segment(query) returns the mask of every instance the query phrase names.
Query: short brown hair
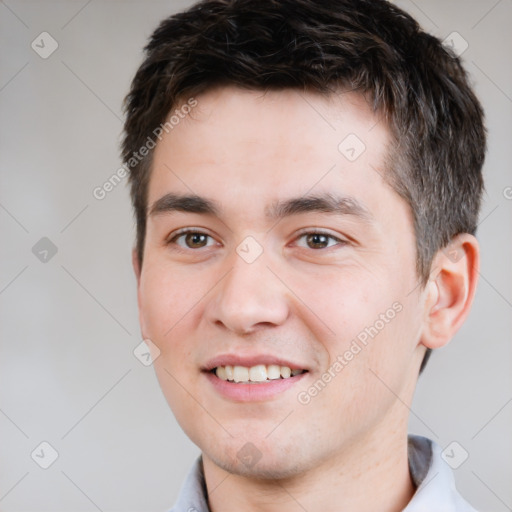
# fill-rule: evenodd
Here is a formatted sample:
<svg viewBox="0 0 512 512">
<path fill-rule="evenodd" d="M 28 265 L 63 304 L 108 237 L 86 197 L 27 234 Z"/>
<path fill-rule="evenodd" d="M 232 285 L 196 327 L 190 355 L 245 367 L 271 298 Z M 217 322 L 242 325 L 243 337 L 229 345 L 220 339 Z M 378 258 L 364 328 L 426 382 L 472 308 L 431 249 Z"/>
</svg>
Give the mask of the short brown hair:
<svg viewBox="0 0 512 512">
<path fill-rule="evenodd" d="M 359 91 L 366 96 L 374 111 L 384 114 L 393 140 L 389 153 L 390 168 L 384 174 L 385 179 L 409 204 L 413 214 L 417 248 L 416 268 L 422 283 L 427 283 L 433 256 L 459 233 L 475 233 L 483 188 L 482 169 L 486 147 L 486 136 L 481 105 L 472 90 L 460 60 L 435 37 L 424 32 L 410 15 L 384 0 L 206 0 L 164 20 L 154 32 L 145 48 L 145 58 L 134 78 L 125 102 L 126 121 L 122 152 L 124 162 L 129 163 L 131 194 L 137 225 L 137 255 L 142 266 L 147 214 L 147 196 L 151 167 L 151 151 L 145 158 L 134 161 L 133 154 L 138 151 L 179 102 L 220 85 L 235 85 L 242 88 L 260 90 L 291 88 L 328 94 L 341 90 Z M 431 355 L 428 350 L 421 369 Z"/>
</svg>

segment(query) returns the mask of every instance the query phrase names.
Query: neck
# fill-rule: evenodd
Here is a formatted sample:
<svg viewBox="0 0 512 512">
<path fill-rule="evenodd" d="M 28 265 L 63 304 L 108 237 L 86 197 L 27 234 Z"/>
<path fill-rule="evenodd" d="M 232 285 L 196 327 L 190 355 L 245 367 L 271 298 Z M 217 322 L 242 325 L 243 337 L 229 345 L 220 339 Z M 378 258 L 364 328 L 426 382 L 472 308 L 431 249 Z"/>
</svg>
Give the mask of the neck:
<svg viewBox="0 0 512 512">
<path fill-rule="evenodd" d="M 303 510 L 310 512 L 319 512 L 347 510 L 353 512 L 394 512 L 403 510 L 411 499 L 415 491 L 409 472 L 407 446 L 407 422 L 405 417 L 398 426 L 395 420 L 392 425 L 381 425 L 372 432 L 352 442 L 321 463 L 296 476 L 278 480 L 259 480 L 228 473 L 203 454 L 203 464 L 211 512 L 253 511 L 274 512 L 293 512 Z"/>
</svg>

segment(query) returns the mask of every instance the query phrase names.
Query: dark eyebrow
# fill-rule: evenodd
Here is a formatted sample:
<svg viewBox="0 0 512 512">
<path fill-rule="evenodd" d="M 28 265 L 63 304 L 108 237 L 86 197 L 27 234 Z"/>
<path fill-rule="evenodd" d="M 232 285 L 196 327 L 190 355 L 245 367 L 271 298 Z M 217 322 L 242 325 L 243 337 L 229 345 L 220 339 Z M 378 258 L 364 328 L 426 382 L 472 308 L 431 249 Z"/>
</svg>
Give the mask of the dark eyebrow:
<svg viewBox="0 0 512 512">
<path fill-rule="evenodd" d="M 355 216 L 366 222 L 372 222 L 373 216 L 365 206 L 353 197 L 335 195 L 328 193 L 322 194 L 311 195 L 272 202 L 265 210 L 265 214 L 268 219 L 273 221 L 294 215 L 311 212 L 316 212 Z M 168 193 L 154 202 L 149 211 L 150 216 L 176 211 L 209 215 L 220 217 L 222 210 L 221 206 L 216 201 L 195 195 L 183 195 Z"/>
<path fill-rule="evenodd" d="M 195 195 L 181 195 L 170 193 L 168 193 L 154 202 L 149 211 L 150 216 L 178 211 L 191 213 L 206 214 L 217 216 L 220 216 L 221 208 L 215 201 Z"/>
<path fill-rule="evenodd" d="M 327 193 L 322 194 L 303 196 L 282 201 L 277 201 L 271 204 L 266 210 L 266 216 L 273 220 L 278 220 L 288 216 L 311 212 L 327 213 L 341 215 L 351 215 L 359 218 L 364 221 L 369 222 L 373 220 L 373 216 L 367 208 L 355 198 L 346 196 L 339 196 Z"/>
</svg>

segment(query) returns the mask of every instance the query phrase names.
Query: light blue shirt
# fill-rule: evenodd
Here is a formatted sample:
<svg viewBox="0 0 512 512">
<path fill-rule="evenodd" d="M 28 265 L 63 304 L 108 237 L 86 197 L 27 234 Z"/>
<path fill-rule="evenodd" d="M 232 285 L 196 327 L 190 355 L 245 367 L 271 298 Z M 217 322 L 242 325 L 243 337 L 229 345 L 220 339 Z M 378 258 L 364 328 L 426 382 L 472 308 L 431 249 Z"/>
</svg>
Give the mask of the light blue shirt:
<svg viewBox="0 0 512 512">
<path fill-rule="evenodd" d="M 456 489 L 452 470 L 442 458 L 440 446 L 429 439 L 421 436 L 408 435 L 408 450 L 409 468 L 412 480 L 416 487 L 416 491 L 410 502 L 402 512 L 477 512 L 461 496 Z M 210 512 L 207 502 L 207 492 L 202 465 L 201 455 L 195 462 L 182 487 L 177 502 L 170 512 Z"/>
</svg>

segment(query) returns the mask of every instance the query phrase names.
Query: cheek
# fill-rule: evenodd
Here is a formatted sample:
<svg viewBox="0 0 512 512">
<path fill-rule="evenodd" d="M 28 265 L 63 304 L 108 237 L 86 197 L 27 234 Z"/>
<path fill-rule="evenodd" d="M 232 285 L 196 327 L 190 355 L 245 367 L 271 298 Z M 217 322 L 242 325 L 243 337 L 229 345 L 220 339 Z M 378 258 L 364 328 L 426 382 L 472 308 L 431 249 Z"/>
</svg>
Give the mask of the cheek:
<svg viewBox="0 0 512 512">
<path fill-rule="evenodd" d="M 412 354 L 417 343 L 420 317 L 416 294 L 411 294 L 407 284 L 400 280 L 391 281 L 385 277 L 353 270 L 352 272 L 337 272 L 316 281 L 318 286 L 311 286 L 310 281 L 303 281 L 301 294 L 307 292 L 308 302 L 322 321 L 315 324 L 321 329 L 314 334 L 322 342 L 329 357 L 328 365 L 322 369 L 326 378 L 330 380 L 317 402 L 324 402 L 321 410 L 331 410 L 345 425 L 348 417 L 353 421 L 357 417 L 361 422 L 365 416 L 369 422 L 374 415 L 385 409 L 395 398 L 390 389 L 398 392 L 408 377 Z M 324 328 L 324 324 L 328 325 L 329 331 Z"/>
<path fill-rule="evenodd" d="M 160 265 L 154 265 L 148 264 L 142 273 L 140 284 L 140 306 L 144 335 L 149 338 L 164 352 L 172 345 L 171 340 L 175 340 L 180 330 L 187 320 L 194 312 L 194 305 L 198 304 L 205 291 L 174 269 L 165 268 Z"/>
<path fill-rule="evenodd" d="M 369 326 L 379 319 L 379 315 L 389 310 L 397 299 L 397 295 L 382 276 L 370 271 L 357 262 L 349 265 L 345 264 L 337 268 L 321 271 L 314 274 L 301 273 L 289 278 L 293 280 L 293 290 L 303 303 L 304 318 L 308 310 L 312 321 L 310 327 L 314 328 L 317 339 L 324 340 L 330 353 L 334 351 L 337 355 L 348 348 L 348 344 Z"/>
<path fill-rule="evenodd" d="M 197 417 L 201 412 L 196 402 L 190 399 L 190 392 L 194 396 L 198 396 L 195 379 L 197 369 L 194 365 L 194 354 L 196 350 L 190 337 L 190 323 L 197 313 L 198 303 L 204 291 L 195 286 L 179 272 L 159 264 L 148 264 L 142 273 L 140 282 L 141 316 L 144 336 L 150 339 L 158 348 L 160 352 L 153 365 L 164 396 L 180 425 L 191 436 L 189 418 Z"/>
<path fill-rule="evenodd" d="M 404 400 L 408 400 L 404 391 L 410 376 L 411 344 L 406 334 L 413 331 L 407 319 L 404 321 L 406 313 L 404 309 L 378 332 L 372 329 L 375 325 L 375 319 L 361 331 L 365 336 L 348 337 L 338 336 L 337 340 L 329 348 L 331 364 L 309 389 L 311 396 L 310 404 L 305 406 L 303 412 L 305 419 L 314 416 L 321 429 L 330 424 L 330 429 L 336 432 L 343 431 L 345 435 L 351 437 L 372 429 L 397 403 L 397 396 Z M 325 386 L 318 382 L 330 380 Z"/>
</svg>

